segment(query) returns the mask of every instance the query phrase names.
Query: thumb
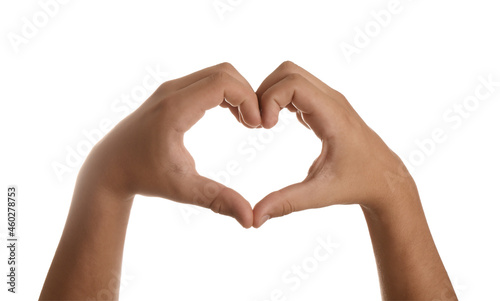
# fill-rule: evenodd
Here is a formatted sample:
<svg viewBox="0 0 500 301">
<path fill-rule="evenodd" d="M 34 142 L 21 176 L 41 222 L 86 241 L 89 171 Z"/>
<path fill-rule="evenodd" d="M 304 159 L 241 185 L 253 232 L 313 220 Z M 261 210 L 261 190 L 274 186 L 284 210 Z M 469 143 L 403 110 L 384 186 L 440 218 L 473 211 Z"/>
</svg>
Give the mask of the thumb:
<svg viewBox="0 0 500 301">
<path fill-rule="evenodd" d="M 192 175 L 190 180 L 183 181 L 183 185 L 188 190 L 183 193 L 185 200 L 192 204 L 211 209 L 214 212 L 233 217 L 245 228 L 250 228 L 253 223 L 253 213 L 252 208 L 248 201 L 237 192 L 217 182 L 199 175 Z"/>
<path fill-rule="evenodd" d="M 318 189 L 312 180 L 305 182 L 294 184 L 277 191 L 271 193 L 265 197 L 255 205 L 253 212 L 253 227 L 258 228 L 270 218 L 279 217 L 295 212 L 311 208 L 316 208 L 321 207 L 321 199 L 318 194 Z"/>
</svg>

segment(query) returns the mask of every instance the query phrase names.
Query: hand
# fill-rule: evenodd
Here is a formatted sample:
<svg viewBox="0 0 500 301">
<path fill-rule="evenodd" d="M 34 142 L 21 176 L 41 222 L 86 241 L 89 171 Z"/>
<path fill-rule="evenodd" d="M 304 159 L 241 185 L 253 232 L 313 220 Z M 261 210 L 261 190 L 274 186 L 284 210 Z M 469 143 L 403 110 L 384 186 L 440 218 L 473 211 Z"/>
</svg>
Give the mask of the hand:
<svg viewBox="0 0 500 301">
<path fill-rule="evenodd" d="M 112 292 L 109 283 L 118 282 L 128 219 L 135 194 L 163 197 L 180 202 L 199 205 L 236 218 L 244 227 L 259 227 L 270 217 L 278 217 L 295 211 L 337 204 L 361 204 L 371 236 L 380 277 L 382 299 L 387 300 L 431 300 L 438 296 L 456 297 L 429 231 L 414 183 L 401 161 L 361 119 L 343 96 L 294 64 L 286 62 L 267 78 L 256 93 L 237 71 L 228 64 L 212 67 L 164 84 L 138 109 L 121 122 L 93 148 L 80 172 L 63 234 L 40 296 L 40 300 L 86 299 L 90 296 L 99 296 L 104 291 L 113 299 L 118 299 L 119 285 Z M 276 124 L 279 111 L 285 107 L 296 112 L 300 122 L 314 131 L 323 143 L 322 152 L 311 167 L 305 180 L 268 195 L 256 205 L 253 211 L 249 203 L 238 193 L 218 183 L 202 177 L 196 172 L 194 161 L 183 144 L 183 136 L 203 115 L 205 111 L 218 105 L 228 107 L 238 120 L 250 127 L 262 126 L 268 129 Z M 397 175 L 401 180 L 396 187 L 387 181 L 386 174 Z M 68 265 L 68 257 L 75 263 Z"/>
<path fill-rule="evenodd" d="M 271 128 L 277 123 L 280 110 L 285 107 L 296 113 L 299 121 L 314 132 L 322 142 L 322 150 L 320 155 L 313 163 L 304 181 L 287 187 L 268 195 L 254 207 L 254 227 L 260 227 L 268 218 L 279 217 L 297 211 L 328 206 L 335 204 L 358 204 L 374 210 L 387 206 L 392 199 L 387 197 L 390 193 L 396 193 L 384 176 L 389 173 L 401 176 L 405 183 L 397 189 L 414 189 L 414 183 L 401 161 L 386 145 L 376 133 L 367 126 L 342 94 L 331 88 L 300 67 L 290 62 L 285 62 L 266 78 L 257 91 L 262 114 L 262 127 Z"/>
<path fill-rule="evenodd" d="M 230 64 L 224 63 L 163 84 L 137 110 L 122 121 L 102 140 L 95 146 L 80 172 L 79 179 L 86 186 L 120 195 L 120 199 L 132 199 L 135 194 L 160 197 L 183 203 L 193 204 L 212 209 L 215 212 L 234 217 L 241 225 L 247 228 L 252 226 L 253 214 L 250 204 L 239 194 L 221 184 L 199 175 L 195 168 L 195 162 L 183 144 L 183 135 L 203 116 L 205 111 L 219 105 L 229 108 L 238 120 L 248 127 L 260 126 L 261 120 L 257 97 L 250 85 Z"/>
</svg>

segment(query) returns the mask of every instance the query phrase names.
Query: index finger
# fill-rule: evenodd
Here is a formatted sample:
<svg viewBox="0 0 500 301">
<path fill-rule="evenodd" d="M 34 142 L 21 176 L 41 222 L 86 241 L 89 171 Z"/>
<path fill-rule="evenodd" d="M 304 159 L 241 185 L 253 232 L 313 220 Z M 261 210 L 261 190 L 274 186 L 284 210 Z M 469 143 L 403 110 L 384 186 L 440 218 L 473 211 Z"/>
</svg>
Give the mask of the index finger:
<svg viewBox="0 0 500 301">
<path fill-rule="evenodd" d="M 319 89 L 300 74 L 290 74 L 263 92 L 259 100 L 262 113 L 262 126 L 266 128 L 271 128 L 277 123 L 280 110 L 285 107 L 293 105 L 300 114 L 302 119 L 315 133 L 321 139 L 331 136 L 340 128 L 345 124 L 346 112 L 345 108 L 337 104 L 336 101 Z"/>
<path fill-rule="evenodd" d="M 169 96 L 169 105 L 176 109 L 174 118 L 179 121 L 178 125 L 180 130 L 185 132 L 203 116 L 204 112 L 219 105 L 224 101 L 226 101 L 233 106 L 238 106 L 245 123 L 255 127 L 261 124 L 261 119 L 257 96 L 252 89 L 230 75 L 224 72 L 216 72 L 177 91 Z"/>
<path fill-rule="evenodd" d="M 169 87 L 172 91 L 176 91 L 186 87 L 215 73 L 219 72 L 223 72 L 229 74 L 244 85 L 251 89 L 252 89 L 251 85 L 248 82 L 238 71 L 231 63 L 224 62 L 195 72 L 179 78 L 173 80 L 169 82 Z"/>
<path fill-rule="evenodd" d="M 306 70 L 290 61 L 285 61 L 277 68 L 263 81 L 259 87 L 256 92 L 259 97 L 269 88 L 286 77 L 291 74 L 299 74 L 302 76 L 326 94 L 335 93 L 340 93 L 333 89 Z"/>
</svg>

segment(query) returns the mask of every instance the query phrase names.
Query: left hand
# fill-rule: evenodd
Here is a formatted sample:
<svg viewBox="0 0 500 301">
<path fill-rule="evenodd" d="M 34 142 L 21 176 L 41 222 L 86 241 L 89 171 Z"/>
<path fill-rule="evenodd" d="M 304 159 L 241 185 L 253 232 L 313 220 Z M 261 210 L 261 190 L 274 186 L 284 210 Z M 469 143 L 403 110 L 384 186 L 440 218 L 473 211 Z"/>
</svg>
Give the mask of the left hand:
<svg viewBox="0 0 500 301">
<path fill-rule="evenodd" d="M 219 183 L 199 175 L 195 168 L 195 162 L 185 147 L 183 141 L 184 134 L 204 115 L 205 111 L 220 105 L 229 108 L 238 120 L 248 127 L 260 126 L 261 120 L 257 97 L 250 85 L 230 64 L 224 63 L 197 72 L 181 78 L 164 83 L 134 112 L 122 121 L 94 147 L 87 159 L 79 175 L 78 186 L 87 189 L 98 189 L 120 196 L 119 199 L 132 199 L 135 194 L 167 198 L 174 201 L 202 206 L 222 214 L 232 216 L 242 225 L 247 228 L 253 225 L 253 213 L 250 204 L 237 192 Z"/>
</svg>

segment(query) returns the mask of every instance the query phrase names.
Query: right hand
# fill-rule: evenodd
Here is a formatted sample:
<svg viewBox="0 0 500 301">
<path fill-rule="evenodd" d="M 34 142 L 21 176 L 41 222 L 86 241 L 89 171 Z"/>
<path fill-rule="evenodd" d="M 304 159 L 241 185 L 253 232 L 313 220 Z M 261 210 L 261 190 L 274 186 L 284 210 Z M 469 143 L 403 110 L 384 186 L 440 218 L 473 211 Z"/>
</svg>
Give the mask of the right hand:
<svg viewBox="0 0 500 301">
<path fill-rule="evenodd" d="M 413 181 L 400 159 L 393 153 L 376 133 L 367 126 L 342 94 L 322 82 L 304 69 L 290 62 L 285 62 L 266 78 L 257 91 L 262 112 L 262 126 L 269 129 L 277 123 L 280 110 L 285 107 L 296 113 L 299 121 L 314 132 L 322 142 L 322 150 L 320 155 L 313 163 L 305 180 L 269 194 L 254 207 L 254 226 L 259 227 L 268 219 L 311 208 L 318 208 L 336 204 L 359 204 L 371 210 L 378 210 L 394 204 L 389 195 L 402 189 L 416 191 Z M 397 187 L 387 181 L 386 175 L 393 175 L 402 179 L 402 185 Z"/>
</svg>

